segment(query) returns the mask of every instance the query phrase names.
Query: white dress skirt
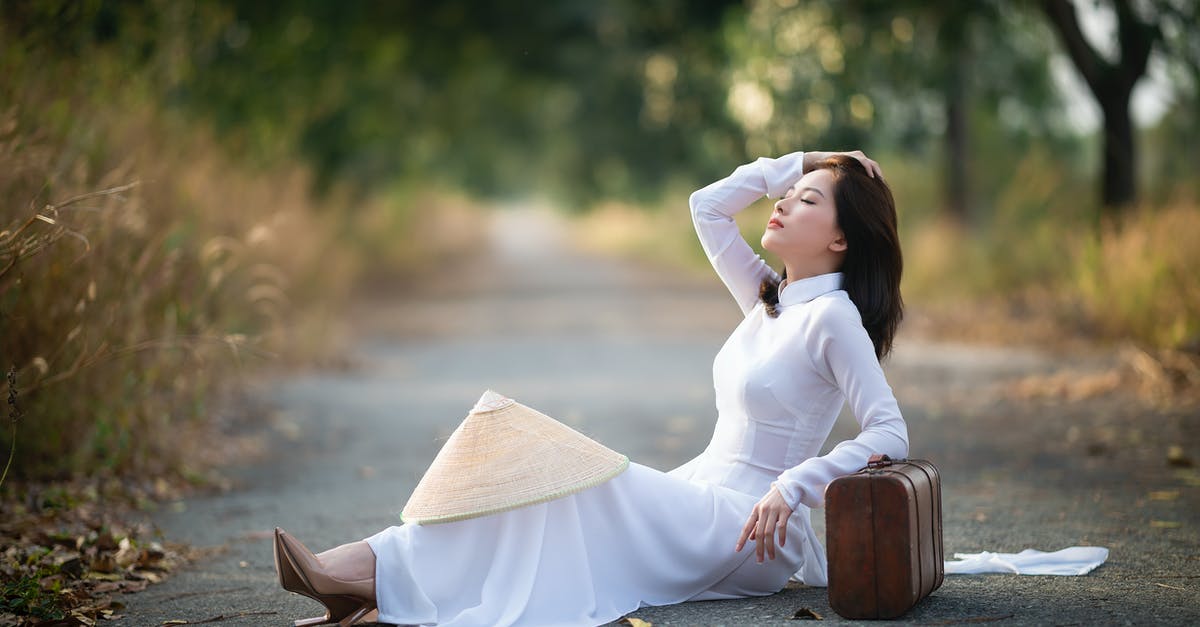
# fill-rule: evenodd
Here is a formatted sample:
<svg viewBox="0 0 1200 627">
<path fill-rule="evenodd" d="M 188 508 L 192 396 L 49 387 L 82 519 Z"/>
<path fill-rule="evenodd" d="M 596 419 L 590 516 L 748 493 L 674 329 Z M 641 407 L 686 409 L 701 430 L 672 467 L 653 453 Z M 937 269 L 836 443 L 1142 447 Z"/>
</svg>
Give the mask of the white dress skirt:
<svg viewBox="0 0 1200 627">
<path fill-rule="evenodd" d="M 366 540 L 376 554 L 376 586 L 380 622 L 408 625 L 596 625 L 618 619 L 644 605 L 768 595 L 779 591 L 797 570 L 809 583 L 824 585 L 825 556 L 810 524 L 808 508 L 802 508 L 790 517 L 786 546 L 777 549 L 776 560 L 756 561 L 753 541 L 739 553 L 733 548 L 757 497 L 719 486 L 688 480 L 633 463 L 626 471 L 606 483 L 557 500 L 472 519 L 435 525 L 406 524 L 388 528 Z"/>
</svg>

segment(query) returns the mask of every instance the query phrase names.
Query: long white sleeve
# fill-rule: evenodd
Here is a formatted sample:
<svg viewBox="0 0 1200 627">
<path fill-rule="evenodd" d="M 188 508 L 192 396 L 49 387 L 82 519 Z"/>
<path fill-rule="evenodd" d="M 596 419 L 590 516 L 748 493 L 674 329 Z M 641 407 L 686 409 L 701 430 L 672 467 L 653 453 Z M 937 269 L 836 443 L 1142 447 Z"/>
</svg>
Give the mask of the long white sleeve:
<svg viewBox="0 0 1200 627">
<path fill-rule="evenodd" d="M 852 302 L 844 298 L 824 298 L 814 302 L 820 309 L 814 312 L 814 326 L 806 335 L 805 349 L 813 360 L 817 372 L 841 390 L 861 428 L 858 437 L 838 443 L 827 455 L 810 458 L 780 474 L 775 484 L 792 509 L 800 502 L 810 507 L 823 507 L 825 486 L 836 477 L 852 473 L 864 467 L 872 454 L 881 453 L 896 459 L 905 458 L 908 453 L 907 428 L 893 393 L 875 356 L 873 345 Z"/>
<path fill-rule="evenodd" d="M 776 159 L 762 158 L 737 168 L 731 175 L 694 192 L 689 199 L 694 224 L 703 247 L 716 272 L 731 292 L 745 315 L 757 304 L 760 282 L 767 277 L 779 278 L 742 237 L 733 216 L 764 196 L 771 198 L 781 197 L 802 176 L 803 152 L 796 152 Z"/>
</svg>

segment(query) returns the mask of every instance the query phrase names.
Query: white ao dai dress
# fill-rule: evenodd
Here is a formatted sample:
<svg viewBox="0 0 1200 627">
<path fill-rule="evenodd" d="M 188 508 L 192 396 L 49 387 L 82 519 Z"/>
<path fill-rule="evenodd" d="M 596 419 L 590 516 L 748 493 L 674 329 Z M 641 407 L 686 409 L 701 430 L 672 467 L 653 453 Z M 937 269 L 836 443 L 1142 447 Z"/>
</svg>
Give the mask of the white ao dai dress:
<svg viewBox="0 0 1200 627">
<path fill-rule="evenodd" d="M 377 557 L 376 584 L 381 623 L 444 625 L 594 625 L 614 620 L 642 606 L 774 594 L 792 577 L 810 585 L 826 585 L 825 553 L 810 524 L 809 508 L 822 506 L 824 486 L 835 477 L 859 470 L 873 453 L 907 456 L 907 429 L 856 308 L 841 287 L 840 273 L 789 281 L 781 288 L 778 318 L 769 317 L 757 295 L 761 279 L 775 274 L 742 238 L 732 216 L 763 196 L 779 197 L 801 177 L 801 152 L 776 159 L 760 158 L 690 196 L 692 215 L 705 252 L 746 316 L 717 354 L 713 369 L 718 416 L 711 442 L 698 457 L 666 474 L 635 463 L 611 481 L 563 498 L 502 513 L 447 524 L 393 526 L 367 539 Z M 775 485 L 795 511 L 789 520 L 786 546 L 778 549 L 776 559 L 757 564 L 752 545 L 737 554 L 733 547 L 752 508 Z M 817 456 L 845 401 L 863 429 L 824 456 Z"/>
</svg>

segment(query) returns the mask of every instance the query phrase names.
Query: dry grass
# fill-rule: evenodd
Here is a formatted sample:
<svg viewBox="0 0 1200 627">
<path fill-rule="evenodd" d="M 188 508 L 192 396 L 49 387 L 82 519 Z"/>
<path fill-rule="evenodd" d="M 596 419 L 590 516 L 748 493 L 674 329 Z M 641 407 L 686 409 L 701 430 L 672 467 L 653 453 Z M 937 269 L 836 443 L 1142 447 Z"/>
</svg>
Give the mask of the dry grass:
<svg viewBox="0 0 1200 627">
<path fill-rule="evenodd" d="M 971 233 L 951 223 L 932 221 L 918 227 L 907 237 L 905 293 L 916 303 L 950 318 L 977 317 L 985 328 L 998 318 L 1023 320 L 1033 335 L 1025 339 L 1043 343 L 1055 336 L 1131 342 L 1151 349 L 1195 351 L 1200 340 L 1200 284 L 1193 269 L 1200 267 L 1200 249 L 1187 243 L 1200 240 L 1200 208 L 1194 203 L 1181 202 L 1163 207 L 1145 207 L 1118 221 L 1109 221 L 1098 231 L 1075 223 L 1048 220 L 1032 230 L 994 228 L 984 233 Z M 999 334 L 996 340 L 1009 341 L 1022 338 Z M 960 335 L 976 334 L 980 329 L 963 328 Z M 1040 324 L 1047 334 L 1031 331 Z"/>
<path fill-rule="evenodd" d="M 18 479 L 65 476 L 99 468 L 120 472 L 185 473 L 214 453 L 188 444 L 225 425 L 221 403 L 231 382 L 269 365 L 287 364 L 324 355 L 337 340 L 336 314 L 364 272 L 395 275 L 477 242 L 473 204 L 451 194 L 405 189 L 365 198 L 336 189 L 320 199 L 313 198 L 308 169 L 295 163 L 249 163 L 196 122 L 166 111 L 160 103 L 163 89 L 148 72 L 140 75 L 103 49 L 89 50 L 86 59 L 23 46 L 16 36 L 0 39 L 0 227 L 0 372 L 14 368 L 21 418 L 0 430 L 0 452 L 16 442 L 13 470 Z"/>
<path fill-rule="evenodd" d="M 0 93 L 14 96 L 0 118 L 0 290 L 0 370 L 15 368 L 20 407 L 13 472 L 20 478 L 65 476 L 100 467 L 120 472 L 191 473 L 215 453 L 184 444 L 226 426 L 221 404 L 231 382 L 268 365 L 295 363 L 327 355 L 340 338 L 336 318 L 358 278 L 369 272 L 394 276 L 478 243 L 474 205 L 459 196 L 424 190 L 402 190 L 361 199 L 339 189 L 318 200 L 312 196 L 308 170 L 296 164 L 250 165 L 236 158 L 205 129 L 164 112 L 136 81 L 107 72 L 100 56 L 93 71 L 73 66 L 42 68 L 28 59 L 0 73 Z M 81 81 L 64 94 L 58 83 L 79 72 Z M 6 453 L 14 440 L 6 424 L 0 443 Z"/>
<path fill-rule="evenodd" d="M 356 271 L 354 259 L 338 249 L 330 219 L 309 198 L 307 176 L 298 168 L 251 173 L 242 172 L 204 133 L 177 128 L 148 105 L 138 110 L 105 111 L 86 121 L 104 153 L 85 160 L 73 154 L 73 134 L 59 138 L 38 133 L 20 104 L 4 112 L 0 127 L 9 131 L 0 141 L 0 160 L 15 167 L 0 174 L 0 198 L 26 198 L 22 206 L 4 206 L 0 238 L 0 312 L 4 325 L 0 349 L 5 368 L 15 367 L 24 415 L 19 431 L 15 469 L 19 475 L 36 476 L 96 467 L 158 471 L 184 463 L 176 436 L 187 421 L 207 419 L 223 383 L 248 361 L 271 355 L 310 352 L 295 324 L 320 325 L 320 319 L 294 315 L 318 298 L 335 303 Z"/>
<path fill-rule="evenodd" d="M 1195 202 L 1178 201 L 1162 208 L 1144 208 L 1120 220 L 1106 223 L 1097 237 L 1076 243 L 1078 266 L 1076 284 L 1086 310 L 1107 336 L 1128 335 L 1148 345 L 1167 349 L 1200 348 L 1200 279 L 1197 275 L 1200 260 L 1200 213 Z"/>
</svg>

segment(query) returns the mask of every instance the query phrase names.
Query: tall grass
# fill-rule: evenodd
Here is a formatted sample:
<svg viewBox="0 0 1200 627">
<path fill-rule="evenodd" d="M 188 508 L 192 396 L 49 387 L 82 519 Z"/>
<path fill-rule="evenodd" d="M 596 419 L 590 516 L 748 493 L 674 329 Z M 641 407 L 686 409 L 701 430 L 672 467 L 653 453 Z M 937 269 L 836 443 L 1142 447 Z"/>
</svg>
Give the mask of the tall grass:
<svg viewBox="0 0 1200 627">
<path fill-rule="evenodd" d="M 16 103 L 0 115 L 0 127 L 9 130 L 0 144 L 0 161 L 13 167 L 1 170 L 0 253 L 0 363 L 16 369 L 24 416 L 18 429 L 14 470 L 18 476 L 43 476 L 95 468 L 162 471 L 191 461 L 179 453 L 208 425 L 223 384 L 245 364 L 271 354 L 299 352 L 305 333 L 295 333 L 297 308 L 308 310 L 316 297 L 335 303 L 355 272 L 354 259 L 338 249 L 330 219 L 309 199 L 307 175 L 297 167 L 247 173 L 234 165 L 205 133 L 180 128 L 148 103 L 120 102 L 120 108 L 88 111 L 58 134 L 44 131 L 47 111 L 37 101 Z"/>
<path fill-rule="evenodd" d="M 1084 307 L 1105 334 L 1118 336 L 1126 334 L 1151 346 L 1200 352 L 1200 245 L 1200 213 L 1196 202 L 1180 199 L 1159 208 L 1144 207 L 1121 219 L 1105 222 L 1097 236 L 1076 243 L 1077 266 L 1075 280 Z"/>
<path fill-rule="evenodd" d="M 264 365 L 313 355 L 327 348 L 332 315 L 368 262 L 360 241 L 390 242 L 408 252 L 383 264 L 409 265 L 442 240 L 418 237 L 454 211 L 412 210 L 412 202 L 439 203 L 441 198 L 412 194 L 356 201 L 336 190 L 319 200 L 312 197 L 309 171 L 296 164 L 247 165 L 200 125 L 163 109 L 160 88 L 150 76 L 126 72 L 118 56 L 97 48 L 77 57 L 25 46 L 0 25 L 0 286 L 0 371 L 14 370 L 15 383 L 3 386 L 19 397 L 21 419 L 0 431 L 0 451 L 16 450 L 9 477 L 44 478 L 99 471 L 187 473 L 216 444 L 207 437 L 224 424 L 219 405 L 231 382 Z"/>
</svg>

